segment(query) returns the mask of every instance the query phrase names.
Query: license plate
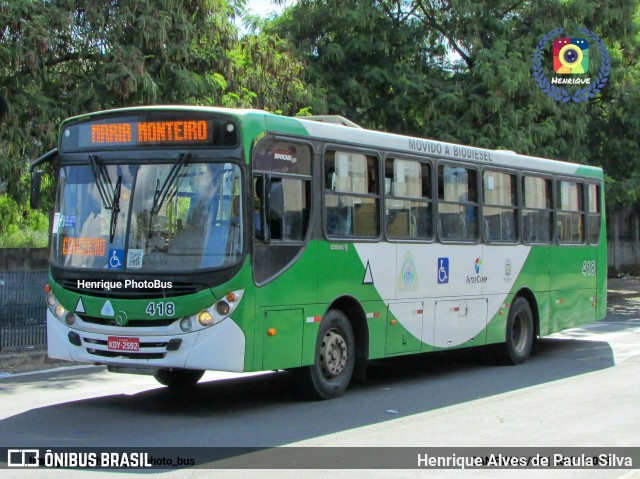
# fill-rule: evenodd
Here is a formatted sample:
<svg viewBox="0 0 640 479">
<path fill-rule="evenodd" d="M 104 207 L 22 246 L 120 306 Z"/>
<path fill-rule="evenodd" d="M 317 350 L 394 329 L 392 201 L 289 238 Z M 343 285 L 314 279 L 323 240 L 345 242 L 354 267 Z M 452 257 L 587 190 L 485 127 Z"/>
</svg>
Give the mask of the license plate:
<svg viewBox="0 0 640 479">
<path fill-rule="evenodd" d="M 139 338 L 125 337 L 108 337 L 108 349 L 115 351 L 139 351 L 140 346 L 140 342 Z"/>
</svg>

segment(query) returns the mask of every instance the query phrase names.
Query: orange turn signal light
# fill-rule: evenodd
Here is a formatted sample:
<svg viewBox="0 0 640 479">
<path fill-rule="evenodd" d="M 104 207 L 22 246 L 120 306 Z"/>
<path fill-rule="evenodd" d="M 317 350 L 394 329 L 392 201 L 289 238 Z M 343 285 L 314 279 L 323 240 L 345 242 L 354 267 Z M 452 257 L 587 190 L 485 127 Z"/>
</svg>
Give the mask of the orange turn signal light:
<svg viewBox="0 0 640 479">
<path fill-rule="evenodd" d="M 267 331 L 268 336 L 272 336 L 271 337 L 276 335 L 277 331 L 275 328 L 269 328 Z"/>
</svg>

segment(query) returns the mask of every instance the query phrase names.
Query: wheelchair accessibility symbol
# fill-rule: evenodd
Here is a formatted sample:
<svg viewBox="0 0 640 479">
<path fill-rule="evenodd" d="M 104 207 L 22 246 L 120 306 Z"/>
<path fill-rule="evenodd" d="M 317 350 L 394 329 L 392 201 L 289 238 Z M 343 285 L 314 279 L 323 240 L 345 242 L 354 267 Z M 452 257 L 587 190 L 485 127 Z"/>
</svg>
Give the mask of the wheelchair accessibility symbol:
<svg viewBox="0 0 640 479">
<path fill-rule="evenodd" d="M 444 284 L 448 283 L 449 279 L 449 258 L 438 258 L 438 284 Z"/>
<path fill-rule="evenodd" d="M 124 257 L 124 249 L 110 249 L 109 252 L 108 269 L 122 269 L 123 265 Z"/>
</svg>

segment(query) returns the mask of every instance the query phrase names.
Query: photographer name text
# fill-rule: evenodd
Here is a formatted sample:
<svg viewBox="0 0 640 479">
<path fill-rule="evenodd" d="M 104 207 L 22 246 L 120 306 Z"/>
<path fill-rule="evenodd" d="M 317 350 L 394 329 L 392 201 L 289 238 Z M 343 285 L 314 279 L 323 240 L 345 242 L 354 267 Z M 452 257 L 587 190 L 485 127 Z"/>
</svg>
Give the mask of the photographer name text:
<svg viewBox="0 0 640 479">
<path fill-rule="evenodd" d="M 555 84 L 576 85 L 591 85 L 591 78 L 567 78 L 551 77 L 551 84 Z"/>
<path fill-rule="evenodd" d="M 124 281 L 115 281 L 103 280 L 97 281 L 77 280 L 77 289 L 102 289 L 106 290 L 117 289 L 170 289 L 174 286 L 171 281 L 151 280 L 136 281 L 136 280 L 129 279 Z"/>
</svg>

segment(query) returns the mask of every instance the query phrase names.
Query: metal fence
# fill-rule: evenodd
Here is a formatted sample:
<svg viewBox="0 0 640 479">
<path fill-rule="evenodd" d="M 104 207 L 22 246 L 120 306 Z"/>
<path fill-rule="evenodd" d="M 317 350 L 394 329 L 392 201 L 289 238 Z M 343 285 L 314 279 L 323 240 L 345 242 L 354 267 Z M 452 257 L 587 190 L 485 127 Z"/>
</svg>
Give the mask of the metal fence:
<svg viewBox="0 0 640 479">
<path fill-rule="evenodd" d="M 46 307 L 43 287 L 47 280 L 47 270 L 40 271 L 0 271 L 0 349 L 14 347 L 42 345 L 46 344 Z"/>
</svg>

